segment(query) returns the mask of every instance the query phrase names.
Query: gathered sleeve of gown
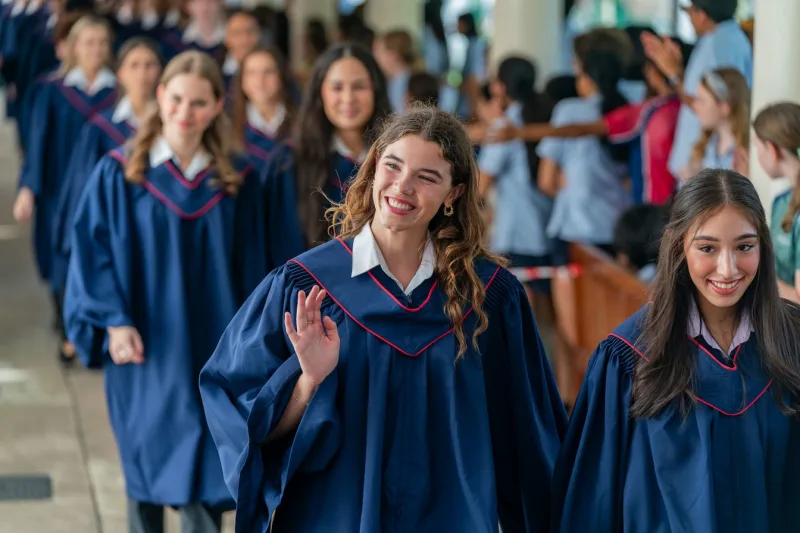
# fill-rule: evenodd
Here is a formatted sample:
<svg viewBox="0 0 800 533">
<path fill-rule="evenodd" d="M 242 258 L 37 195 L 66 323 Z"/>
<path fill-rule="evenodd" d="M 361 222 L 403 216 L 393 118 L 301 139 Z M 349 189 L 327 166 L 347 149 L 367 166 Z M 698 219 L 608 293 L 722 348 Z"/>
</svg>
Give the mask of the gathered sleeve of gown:
<svg viewBox="0 0 800 533">
<path fill-rule="evenodd" d="M 130 249 L 129 206 L 128 191 L 123 169 L 118 161 L 106 155 L 97 165 L 88 181 L 85 193 L 78 203 L 73 221 L 71 237 L 71 258 L 67 278 L 64 315 L 66 333 L 84 363 L 90 367 L 102 366 L 107 349 L 107 327 L 134 326 L 130 312 L 130 269 L 133 262 Z"/>
<path fill-rule="evenodd" d="M 236 532 L 264 531 L 272 514 L 280 503 L 287 485 L 298 471 L 312 472 L 324 469 L 339 448 L 341 440 L 341 421 L 335 402 L 338 386 L 337 370 L 333 371 L 318 388 L 294 433 L 278 440 L 266 442 L 282 417 L 301 372 L 299 362 L 284 331 L 283 316 L 289 310 L 294 318 L 298 291 L 288 274 L 288 267 L 284 266 L 268 275 L 250 297 L 227 328 L 215 352 L 200 374 L 200 389 L 207 420 L 219 452 L 226 483 L 237 504 Z"/>
<path fill-rule="evenodd" d="M 600 533 L 616 533 L 623 529 L 623 498 L 630 441 L 633 423 L 629 415 L 631 401 L 632 379 L 635 363 L 631 351 L 621 339 L 611 336 L 598 346 L 592 357 L 573 411 L 555 470 L 553 485 L 553 519 L 551 529 L 552 533 L 582 531 L 590 531 Z"/>
<path fill-rule="evenodd" d="M 551 494 L 550 483 L 561 444 L 567 425 L 567 416 L 529 304 L 523 288 L 507 271 L 503 271 L 493 282 L 508 285 L 502 289 L 487 291 L 487 307 L 492 305 L 491 298 L 505 299 L 495 323 L 486 332 L 482 345 L 485 377 L 496 478 L 498 513 L 503 533 L 530 533 L 547 530 L 551 509 Z"/>
</svg>

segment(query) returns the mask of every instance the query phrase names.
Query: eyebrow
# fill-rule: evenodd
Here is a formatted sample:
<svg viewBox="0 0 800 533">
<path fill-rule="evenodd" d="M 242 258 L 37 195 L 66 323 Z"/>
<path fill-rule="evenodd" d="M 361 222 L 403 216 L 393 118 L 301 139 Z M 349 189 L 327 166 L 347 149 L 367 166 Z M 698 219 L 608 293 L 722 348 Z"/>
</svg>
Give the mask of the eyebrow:
<svg viewBox="0 0 800 533">
<path fill-rule="evenodd" d="M 696 241 L 703 241 L 720 242 L 720 239 L 710 236 L 698 235 L 691 240 Z M 740 241 L 754 238 L 758 238 L 758 235 L 753 233 L 747 233 L 749 234 L 744 234 L 736 238 L 735 241 Z"/>
<path fill-rule="evenodd" d="M 425 168 L 421 168 L 420 171 L 430 173 L 436 175 L 440 179 L 444 179 L 441 173 L 434 169 Z M 404 165 L 404 161 L 400 158 L 392 154 L 386 154 L 386 159 L 391 159 L 400 163 Z"/>
</svg>

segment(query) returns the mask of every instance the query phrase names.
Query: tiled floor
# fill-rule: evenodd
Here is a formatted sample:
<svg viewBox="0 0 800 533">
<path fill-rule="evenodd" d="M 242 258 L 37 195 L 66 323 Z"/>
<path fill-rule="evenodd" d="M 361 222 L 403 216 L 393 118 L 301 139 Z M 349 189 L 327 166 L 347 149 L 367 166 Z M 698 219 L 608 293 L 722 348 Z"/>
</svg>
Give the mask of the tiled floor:
<svg viewBox="0 0 800 533">
<path fill-rule="evenodd" d="M 52 316 L 46 290 L 38 281 L 30 249 L 30 226 L 14 226 L 11 215 L 19 164 L 15 151 L 14 132 L 7 123 L 0 126 L 0 476 L 14 474 L 48 474 L 53 482 L 53 498 L 48 500 L 0 502 L 0 533 L 126 533 L 124 489 L 114 439 L 108 424 L 101 373 L 87 371 L 78 366 L 64 371 L 56 360 L 57 339 L 50 327 Z M 168 532 L 179 532 L 176 515 L 170 512 Z M 225 531 L 232 531 L 232 516 L 227 516 Z M 0 98 L 0 109 L 6 107 Z"/>
</svg>

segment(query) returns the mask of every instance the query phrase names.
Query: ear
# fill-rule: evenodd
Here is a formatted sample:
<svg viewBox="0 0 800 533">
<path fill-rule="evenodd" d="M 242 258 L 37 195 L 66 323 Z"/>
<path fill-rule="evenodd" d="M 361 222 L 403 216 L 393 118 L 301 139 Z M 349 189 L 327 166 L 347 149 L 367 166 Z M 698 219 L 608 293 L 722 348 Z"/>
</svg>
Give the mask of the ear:
<svg viewBox="0 0 800 533">
<path fill-rule="evenodd" d="M 721 108 L 722 112 L 725 117 L 729 117 L 731 114 L 732 109 L 731 108 L 730 104 L 727 102 L 722 102 L 721 104 Z"/>
<path fill-rule="evenodd" d="M 465 184 L 462 183 L 453 188 L 448 196 L 444 202 L 445 206 L 449 206 L 453 205 L 456 201 L 463 193 L 465 189 Z"/>
<path fill-rule="evenodd" d="M 223 113 L 225 105 L 225 101 L 224 98 L 220 98 L 217 102 L 215 106 L 215 112 L 216 116 L 215 118 L 219 116 Z"/>
</svg>

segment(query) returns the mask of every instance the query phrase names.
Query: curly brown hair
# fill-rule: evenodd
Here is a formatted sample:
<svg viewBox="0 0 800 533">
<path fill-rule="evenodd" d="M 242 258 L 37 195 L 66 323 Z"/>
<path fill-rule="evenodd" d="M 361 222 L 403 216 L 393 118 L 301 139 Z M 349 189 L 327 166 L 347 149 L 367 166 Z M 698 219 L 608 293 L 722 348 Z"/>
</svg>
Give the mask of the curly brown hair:
<svg viewBox="0 0 800 533">
<path fill-rule="evenodd" d="M 234 195 L 243 181 L 241 175 L 235 171 L 229 157 L 230 147 L 230 124 L 224 113 L 220 113 L 212 122 L 202 136 L 202 145 L 211 155 L 218 183 L 222 186 L 227 194 Z M 225 97 L 225 85 L 219 68 L 210 56 L 198 51 L 188 51 L 177 56 L 166 66 L 158 85 L 163 87 L 180 74 L 193 74 L 211 83 L 215 100 L 219 101 Z M 150 115 L 131 142 L 129 159 L 125 169 L 125 177 L 130 183 L 142 184 L 145 179 L 144 175 L 149 166 L 149 153 L 153 144 L 162 132 L 163 125 L 160 113 L 156 112 Z"/>
<path fill-rule="evenodd" d="M 453 203 L 453 215 L 445 216 L 443 207 L 433 218 L 428 227 L 436 253 L 437 260 L 436 271 L 447 298 L 444 311 L 454 326 L 454 333 L 459 346 L 458 358 L 466 354 L 467 346 L 461 322 L 465 307 L 470 304 L 479 321 L 471 343 L 477 351 L 477 337 L 487 328 L 488 318 L 482 308 L 485 298 L 485 287 L 476 272 L 475 262 L 482 257 L 505 267 L 505 259 L 490 253 L 484 245 L 486 229 L 480 210 L 478 188 L 478 170 L 472 146 L 462 124 L 454 117 L 431 106 L 417 105 L 403 114 L 394 116 L 386 123 L 380 135 L 370 149 L 365 161 L 349 186 L 344 202 L 328 209 L 327 217 L 331 224 L 331 237 L 348 238 L 356 236 L 375 216 L 375 206 L 372 200 L 372 189 L 378 162 L 388 146 L 409 135 L 415 135 L 440 146 L 442 157 L 452 165 L 452 187 L 463 185 L 463 192 Z"/>
</svg>

